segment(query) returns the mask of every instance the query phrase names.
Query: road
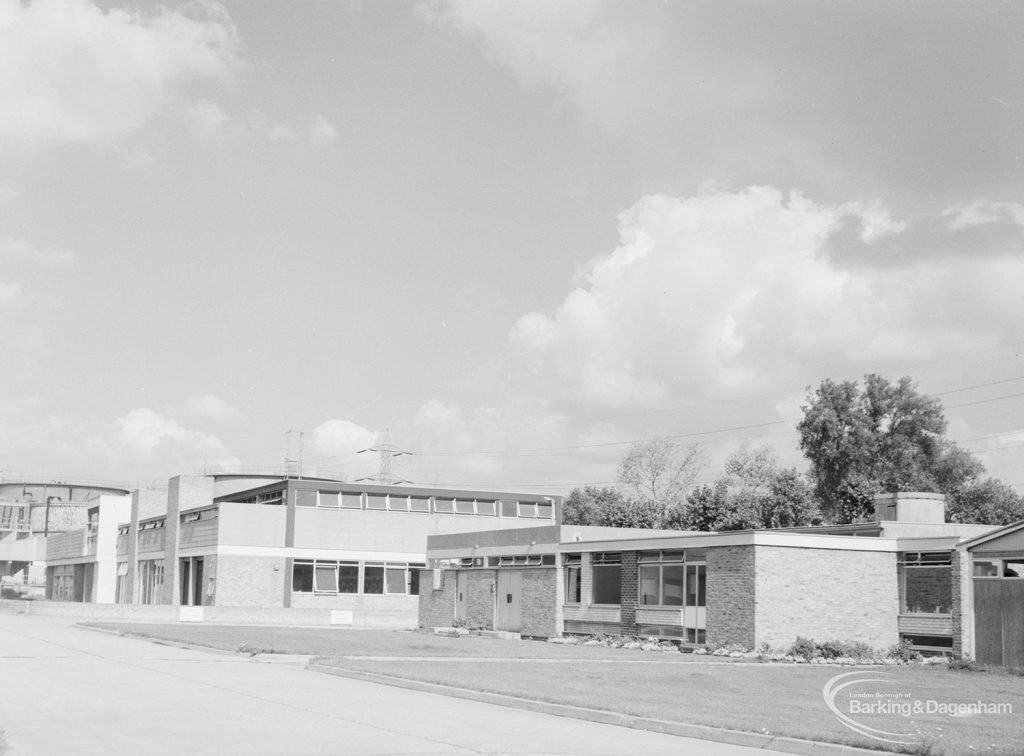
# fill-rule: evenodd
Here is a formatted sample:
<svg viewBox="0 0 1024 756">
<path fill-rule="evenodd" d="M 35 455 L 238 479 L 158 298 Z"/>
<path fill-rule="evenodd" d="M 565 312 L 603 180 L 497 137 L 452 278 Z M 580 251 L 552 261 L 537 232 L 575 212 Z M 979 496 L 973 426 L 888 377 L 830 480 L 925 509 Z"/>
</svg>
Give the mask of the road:
<svg viewBox="0 0 1024 756">
<path fill-rule="evenodd" d="M 765 753 L 756 749 L 633 730 L 367 683 L 308 671 L 299 663 L 265 662 L 232 655 L 183 649 L 87 630 L 58 619 L 0 612 L 0 728 L 6 732 L 7 756 L 162 754 L 271 754 L 276 755 L 353 754 L 563 754 L 611 755 L 703 754 L 717 756 Z"/>
</svg>

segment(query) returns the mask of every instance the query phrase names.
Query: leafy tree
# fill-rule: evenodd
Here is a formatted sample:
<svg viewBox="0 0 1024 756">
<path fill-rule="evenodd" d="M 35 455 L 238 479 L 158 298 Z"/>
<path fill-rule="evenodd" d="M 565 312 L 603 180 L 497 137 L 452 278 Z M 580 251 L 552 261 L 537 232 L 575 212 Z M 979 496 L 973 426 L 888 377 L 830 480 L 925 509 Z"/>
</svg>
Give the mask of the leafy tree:
<svg viewBox="0 0 1024 756">
<path fill-rule="evenodd" d="M 820 523 L 820 513 L 811 487 L 804 476 L 794 468 L 778 470 L 770 484 L 768 493 L 761 501 L 757 527 L 768 528 L 795 527 Z"/>
<path fill-rule="evenodd" d="M 597 524 L 606 527 L 631 528 L 661 528 L 663 523 L 663 514 L 660 508 L 653 501 L 630 499 L 626 500 L 620 499 L 619 503 L 608 506 L 601 510 Z"/>
<path fill-rule="evenodd" d="M 679 510 L 679 517 L 675 522 L 666 523 L 671 527 L 676 527 L 680 529 L 702 531 L 712 531 L 736 529 L 730 526 L 737 520 L 734 504 L 729 498 L 727 485 L 723 479 L 719 479 L 713 487 L 706 484 L 695 489 L 687 498 L 687 506 Z"/>
<path fill-rule="evenodd" d="M 695 491 L 689 499 L 689 511 L 679 519 L 685 526 L 694 529 L 729 530 L 786 527 L 812 524 L 818 516 L 817 508 L 810 485 L 795 468 L 783 469 L 779 466 L 777 454 L 771 446 L 765 445 L 754 448 L 745 445 L 728 457 L 724 466 L 724 473 L 711 488 L 706 486 Z"/>
<path fill-rule="evenodd" d="M 1003 525 L 1024 519 L 1024 497 L 1016 493 L 1011 487 L 992 478 L 987 478 L 963 487 L 947 497 L 947 517 L 951 522 L 978 523 Z"/>
<path fill-rule="evenodd" d="M 659 508 L 651 502 L 642 500 L 626 500 L 616 488 L 600 488 L 589 486 L 572 490 L 563 507 L 563 523 L 570 525 L 590 525 L 610 527 L 657 528 L 662 527 L 662 516 Z"/>
<path fill-rule="evenodd" d="M 855 381 L 835 382 L 827 378 L 809 398 L 798 427 L 801 448 L 811 463 L 810 475 L 824 510 L 833 519 L 844 521 L 860 512 L 872 512 L 871 495 L 883 491 L 910 490 L 937 490 L 936 467 L 947 449 L 943 435 L 946 425 L 940 400 L 920 394 L 910 378 L 904 377 L 894 384 L 879 375 L 865 375 L 863 390 Z"/>
<path fill-rule="evenodd" d="M 706 459 L 702 449 L 696 444 L 684 445 L 672 439 L 655 439 L 635 444 L 620 464 L 618 475 L 619 486 L 627 496 L 639 501 L 651 502 L 659 513 L 659 519 L 663 521 L 672 509 L 685 505 L 687 492 L 706 465 Z"/>
</svg>

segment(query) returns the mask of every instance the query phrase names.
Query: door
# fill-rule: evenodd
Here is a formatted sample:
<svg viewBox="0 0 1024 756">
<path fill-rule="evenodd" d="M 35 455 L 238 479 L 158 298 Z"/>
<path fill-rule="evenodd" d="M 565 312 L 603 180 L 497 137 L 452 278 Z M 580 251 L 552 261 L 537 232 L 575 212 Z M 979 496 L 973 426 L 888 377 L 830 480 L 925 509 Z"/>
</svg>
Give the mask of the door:
<svg viewBox="0 0 1024 756">
<path fill-rule="evenodd" d="M 203 558 L 197 558 L 194 560 L 193 573 L 192 606 L 203 606 Z"/>
<path fill-rule="evenodd" d="M 460 626 L 466 626 L 468 619 L 468 598 L 467 594 L 468 580 L 468 573 L 461 571 L 456 573 L 457 578 L 456 615 L 456 624 Z"/>
<path fill-rule="evenodd" d="M 522 571 L 518 570 L 502 570 L 497 572 L 497 584 L 495 629 L 504 631 L 519 632 L 522 626 L 521 613 Z"/>
<path fill-rule="evenodd" d="M 1024 666 L 1024 581 L 1016 578 L 974 578 L 975 643 L 975 657 L 980 663 L 1004 666 Z"/>
</svg>

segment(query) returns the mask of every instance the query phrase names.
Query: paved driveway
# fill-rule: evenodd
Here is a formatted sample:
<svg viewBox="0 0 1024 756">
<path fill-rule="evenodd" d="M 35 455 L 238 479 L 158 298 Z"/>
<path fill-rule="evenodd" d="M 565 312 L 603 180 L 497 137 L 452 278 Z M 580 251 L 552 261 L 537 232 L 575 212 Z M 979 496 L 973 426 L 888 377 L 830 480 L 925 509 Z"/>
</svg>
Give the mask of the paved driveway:
<svg viewBox="0 0 1024 756">
<path fill-rule="evenodd" d="M 161 754 L 547 754 L 756 754 L 764 751 L 580 721 L 361 682 L 307 671 L 299 664 L 259 661 L 229 655 L 187 650 L 81 629 L 60 620 L 0 612 L 0 728 L 4 729 L 10 756 Z"/>
</svg>

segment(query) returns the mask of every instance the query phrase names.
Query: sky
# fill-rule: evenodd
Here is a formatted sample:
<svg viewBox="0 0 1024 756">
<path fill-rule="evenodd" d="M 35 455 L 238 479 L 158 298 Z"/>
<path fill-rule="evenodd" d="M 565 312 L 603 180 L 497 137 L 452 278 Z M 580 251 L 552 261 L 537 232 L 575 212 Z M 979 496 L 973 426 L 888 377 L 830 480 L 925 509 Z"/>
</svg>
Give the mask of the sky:
<svg viewBox="0 0 1024 756">
<path fill-rule="evenodd" d="M 391 460 L 393 474 L 416 484 L 562 494 L 579 485 L 613 485 L 619 460 L 639 440 L 666 437 L 701 445 L 709 462 L 700 480 L 712 481 L 728 453 L 769 443 L 785 465 L 804 466 L 794 429 L 809 391 L 825 380 L 909 376 L 945 405 L 949 437 L 977 454 L 992 474 L 1024 491 L 1024 5 L 1018 2 L 685 2 L 516 1 L 176 3 L 0 0 L 0 474 L 144 482 L 231 466 L 274 467 L 302 457 L 303 472 L 354 480 L 379 472 L 378 454 L 359 451 L 385 444 L 409 453 Z"/>
</svg>

